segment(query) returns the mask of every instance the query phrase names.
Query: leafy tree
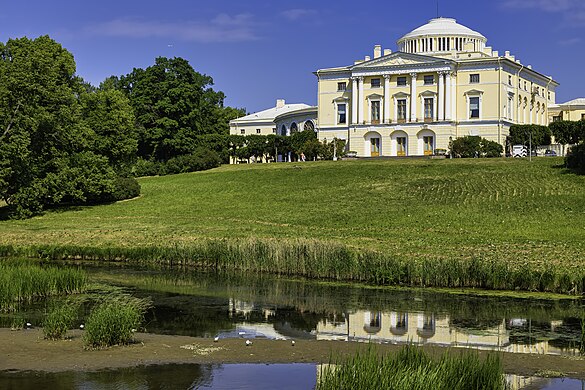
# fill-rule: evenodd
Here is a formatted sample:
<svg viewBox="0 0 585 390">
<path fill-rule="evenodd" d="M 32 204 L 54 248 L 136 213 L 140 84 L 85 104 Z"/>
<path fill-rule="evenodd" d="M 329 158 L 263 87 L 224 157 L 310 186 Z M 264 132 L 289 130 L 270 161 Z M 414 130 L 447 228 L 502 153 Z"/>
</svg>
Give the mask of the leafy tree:
<svg viewBox="0 0 585 390">
<path fill-rule="evenodd" d="M 451 143 L 451 153 L 455 156 L 464 158 L 479 157 L 500 157 L 503 152 L 503 148 L 499 143 L 477 136 L 466 136 L 453 140 Z"/>
<path fill-rule="evenodd" d="M 235 116 L 240 116 L 241 112 L 233 109 L 225 110 L 223 106 L 224 93 L 212 90 L 213 81 L 211 77 L 197 73 L 185 59 L 160 57 L 155 59 L 155 64 L 145 69 L 134 69 L 130 74 L 123 76 L 118 80 L 110 78 L 104 83 L 104 87 L 118 87 L 128 96 L 135 112 L 139 136 L 138 147 L 138 154 L 140 158 L 164 161 L 181 154 L 189 154 L 196 147 L 195 136 L 213 133 L 228 133 L 228 121 Z"/>
<path fill-rule="evenodd" d="M 565 163 L 568 168 L 576 172 L 581 174 L 585 174 L 585 143 L 583 141 L 579 144 L 571 147 L 568 152 L 565 158 Z"/>
<path fill-rule="evenodd" d="M 551 142 L 551 131 L 548 126 L 534 125 L 511 125 L 509 133 L 509 140 L 511 145 L 521 144 L 522 145 L 529 145 L 530 139 L 534 150 L 539 145 L 549 145 Z"/>
<path fill-rule="evenodd" d="M 112 89 L 102 89 L 95 92 L 82 95 L 82 113 L 86 126 L 92 130 L 95 135 L 91 141 L 91 149 L 97 153 L 107 157 L 110 164 L 120 173 L 127 175 L 136 159 L 138 136 L 134 125 L 135 119 L 132 108 L 127 98 L 119 91 Z"/>
<path fill-rule="evenodd" d="M 585 120 L 578 121 L 559 121 L 551 123 L 549 126 L 553 136 L 555 137 L 555 141 L 561 144 L 576 144 L 581 141 L 585 140 Z"/>
</svg>

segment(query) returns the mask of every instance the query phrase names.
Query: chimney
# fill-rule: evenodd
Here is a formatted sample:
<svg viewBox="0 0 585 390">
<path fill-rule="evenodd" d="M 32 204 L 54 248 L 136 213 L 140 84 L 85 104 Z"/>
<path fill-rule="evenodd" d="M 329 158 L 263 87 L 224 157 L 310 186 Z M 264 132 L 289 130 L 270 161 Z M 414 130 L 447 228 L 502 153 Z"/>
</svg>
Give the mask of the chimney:
<svg viewBox="0 0 585 390">
<path fill-rule="evenodd" d="M 499 51 L 495 50 L 493 52 L 493 56 L 495 57 L 499 57 Z"/>
<path fill-rule="evenodd" d="M 374 51 L 373 58 L 377 58 L 381 57 L 382 50 L 381 45 L 375 45 L 374 47 Z"/>
<path fill-rule="evenodd" d="M 505 57 L 510 57 L 510 51 L 505 51 Z"/>
<path fill-rule="evenodd" d="M 365 56 L 364 62 L 365 61 L 370 61 L 371 59 L 371 57 L 369 56 Z"/>
<path fill-rule="evenodd" d="M 280 108 L 284 107 L 285 103 L 285 100 L 283 99 L 277 99 L 276 104 L 276 108 Z"/>
<path fill-rule="evenodd" d="M 392 54 L 392 50 L 390 49 L 384 49 L 383 54 L 384 52 L 384 56 Z"/>
<path fill-rule="evenodd" d="M 532 69 L 532 65 L 527 65 L 528 70 L 529 69 Z"/>
</svg>

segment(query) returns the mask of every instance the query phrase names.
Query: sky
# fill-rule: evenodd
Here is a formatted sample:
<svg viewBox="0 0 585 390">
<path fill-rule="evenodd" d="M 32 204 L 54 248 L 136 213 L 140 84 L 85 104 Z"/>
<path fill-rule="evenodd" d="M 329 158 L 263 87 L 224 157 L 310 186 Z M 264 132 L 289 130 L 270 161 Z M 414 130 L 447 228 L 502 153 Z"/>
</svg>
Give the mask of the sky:
<svg viewBox="0 0 585 390">
<path fill-rule="evenodd" d="M 277 99 L 285 99 L 289 103 L 317 104 L 317 80 L 313 73 L 316 69 L 349 65 L 367 55 L 373 56 L 373 46 L 379 44 L 396 52 L 396 42 L 400 37 L 437 16 L 456 18 L 457 22 L 483 34 L 488 40 L 487 45 L 503 54 L 507 49 L 526 65 L 531 64 L 535 70 L 552 77 L 561 84 L 557 91 L 557 103 L 585 96 L 585 0 L 433 0 L 387 1 L 243 0 L 167 0 L 159 2 L 140 0 L 103 0 L 90 2 L 75 0 L 26 0 L 18 1 L 0 0 L 0 41 L 26 36 L 30 38 L 47 35 L 59 42 L 74 55 L 79 76 L 97 86 L 108 76 L 128 74 L 135 68 L 145 68 L 153 64 L 156 57 L 183 57 L 198 71 L 214 78 L 214 89 L 223 91 L 226 96 L 225 105 L 246 109 L 249 113 L 273 107 Z"/>
</svg>

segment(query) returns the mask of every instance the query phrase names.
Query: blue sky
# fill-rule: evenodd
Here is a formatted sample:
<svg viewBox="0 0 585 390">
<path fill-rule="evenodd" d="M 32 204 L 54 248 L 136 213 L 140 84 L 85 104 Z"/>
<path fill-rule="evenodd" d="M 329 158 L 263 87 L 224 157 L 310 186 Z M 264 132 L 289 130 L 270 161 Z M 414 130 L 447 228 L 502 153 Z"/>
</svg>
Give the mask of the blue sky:
<svg viewBox="0 0 585 390">
<path fill-rule="evenodd" d="M 320 68 L 348 65 L 356 59 L 371 55 L 375 43 L 396 51 L 396 41 L 403 35 L 437 16 L 437 0 L 383 1 L 323 1 L 225 0 L 208 1 L 168 0 L 161 2 L 129 0 L 102 0 L 93 2 L 56 0 L 52 1 L 5 1 L 0 12 L 0 40 L 25 36 L 32 37 L 48 34 L 75 55 L 78 75 L 96 85 L 108 76 L 128 73 L 135 67 L 144 68 L 152 64 L 156 56 L 183 57 L 198 71 L 214 77 L 215 87 L 227 95 L 226 104 L 252 112 L 271 107 L 277 98 L 283 98 L 290 102 L 316 104 L 317 82 L 312 72 Z M 557 103 L 585 96 L 585 79 L 583 72 L 585 61 L 585 0 L 483 0 L 467 1 L 439 0 L 439 15 L 453 18 L 487 37 L 489 45 L 502 53 L 508 49 L 526 65 L 531 64 L 535 70 L 554 77 L 561 85 L 557 92 Z"/>
</svg>

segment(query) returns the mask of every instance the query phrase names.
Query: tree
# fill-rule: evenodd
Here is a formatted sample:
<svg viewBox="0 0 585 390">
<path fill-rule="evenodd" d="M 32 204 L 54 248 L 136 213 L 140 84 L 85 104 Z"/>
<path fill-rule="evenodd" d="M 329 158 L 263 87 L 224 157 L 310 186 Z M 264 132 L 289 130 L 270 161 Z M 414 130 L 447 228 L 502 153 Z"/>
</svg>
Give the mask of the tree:
<svg viewBox="0 0 585 390">
<path fill-rule="evenodd" d="M 519 144 L 528 146 L 531 141 L 534 150 L 539 145 L 549 145 L 551 142 L 551 131 L 548 126 L 534 125 L 511 125 L 509 133 L 509 140 L 511 145 Z"/>
<path fill-rule="evenodd" d="M 10 40 L 5 44 L 0 44 L 0 135 L 0 198 L 4 199 L 11 208 L 14 217 L 26 217 L 41 211 L 46 207 L 67 203 L 83 203 L 113 200 L 117 177 L 107 158 L 91 150 L 97 135 L 82 121 L 80 97 L 93 90 L 75 74 L 75 62 L 71 54 L 48 36 L 43 36 L 33 40 L 26 38 Z"/>
<path fill-rule="evenodd" d="M 451 143 L 451 153 L 455 156 L 464 158 L 481 157 L 500 157 L 503 152 L 503 148 L 499 143 L 477 136 L 466 136 L 453 140 Z"/>
<path fill-rule="evenodd" d="M 213 133 L 227 134 L 229 118 L 240 116 L 241 112 L 233 109 L 223 110 L 224 93 L 212 90 L 213 81 L 211 77 L 197 73 L 185 59 L 160 57 L 155 59 L 155 64 L 145 69 L 134 69 L 130 74 L 123 76 L 118 80 L 108 79 L 106 85 L 120 88 L 130 100 L 135 112 L 139 136 L 138 147 L 138 154 L 140 158 L 164 161 L 176 156 L 190 153 L 195 147 L 195 136 Z"/>
<path fill-rule="evenodd" d="M 127 98 L 119 91 L 112 89 L 101 89 L 95 92 L 82 95 L 82 111 L 83 119 L 87 127 L 93 131 L 94 137 L 90 141 L 92 150 L 99 154 L 107 157 L 109 162 L 117 172 L 122 173 L 127 176 L 133 163 L 135 162 L 138 142 L 138 136 L 134 125 L 135 119 L 132 108 Z"/>
</svg>

